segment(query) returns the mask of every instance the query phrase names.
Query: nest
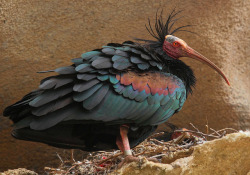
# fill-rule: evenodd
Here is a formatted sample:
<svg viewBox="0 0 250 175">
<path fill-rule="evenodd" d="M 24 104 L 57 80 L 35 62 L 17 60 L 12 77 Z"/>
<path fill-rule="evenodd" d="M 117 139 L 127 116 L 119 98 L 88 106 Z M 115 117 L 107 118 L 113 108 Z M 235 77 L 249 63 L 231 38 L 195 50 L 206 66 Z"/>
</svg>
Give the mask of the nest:
<svg viewBox="0 0 250 175">
<path fill-rule="evenodd" d="M 191 155 L 193 151 L 193 147 L 197 145 L 202 144 L 209 140 L 220 138 L 229 133 L 238 132 L 231 128 L 227 128 L 220 130 L 216 131 L 210 128 L 212 132 L 211 134 L 206 134 L 201 132 L 195 127 L 191 124 L 194 130 L 189 130 L 185 129 L 179 130 L 175 130 L 174 133 L 178 133 L 175 138 L 169 141 L 160 140 L 159 138 L 162 138 L 166 132 L 161 132 L 154 134 L 148 138 L 143 142 L 134 148 L 132 150 L 134 157 L 138 157 L 140 161 L 146 158 L 146 159 L 150 160 L 154 159 L 162 163 L 171 163 L 177 159 Z M 92 174 L 90 175 L 97 174 L 110 174 L 116 172 L 118 169 L 119 162 L 120 164 L 124 158 L 123 153 L 117 149 L 113 151 L 101 151 L 89 153 L 86 158 L 81 161 L 74 162 L 64 161 L 62 159 L 58 154 L 58 156 L 61 161 L 61 165 L 57 168 L 44 167 L 47 174 Z"/>
</svg>

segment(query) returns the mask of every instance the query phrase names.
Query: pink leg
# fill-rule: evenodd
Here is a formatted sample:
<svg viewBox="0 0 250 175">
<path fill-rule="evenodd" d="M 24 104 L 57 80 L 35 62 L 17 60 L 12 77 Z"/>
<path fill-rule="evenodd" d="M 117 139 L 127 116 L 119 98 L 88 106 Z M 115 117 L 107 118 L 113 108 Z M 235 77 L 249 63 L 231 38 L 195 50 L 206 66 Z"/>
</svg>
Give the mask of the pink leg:
<svg viewBox="0 0 250 175">
<path fill-rule="evenodd" d="M 120 133 L 121 137 L 118 137 L 116 141 L 116 143 L 118 147 L 121 151 L 123 151 L 125 156 L 132 155 L 132 154 L 129 143 L 128 136 L 127 137 L 129 126 L 125 125 L 121 125 L 123 126 L 120 126 Z"/>
<path fill-rule="evenodd" d="M 128 134 L 128 132 L 129 126 L 125 125 L 121 125 L 123 126 L 120 126 L 120 135 L 121 136 L 117 137 L 116 143 L 119 149 L 123 152 L 125 157 L 123 161 L 120 164 L 119 162 L 118 168 L 122 167 L 124 165 L 122 164 L 133 162 L 138 162 L 140 158 L 132 156 L 132 152 L 131 151 L 129 142 L 127 134 Z M 153 159 L 155 159 L 154 157 Z M 158 160 L 157 162 L 159 162 Z"/>
<path fill-rule="evenodd" d="M 121 136 L 118 136 L 116 140 L 116 144 L 121 151 L 124 152 L 124 149 L 123 144 L 121 138 Z"/>
</svg>

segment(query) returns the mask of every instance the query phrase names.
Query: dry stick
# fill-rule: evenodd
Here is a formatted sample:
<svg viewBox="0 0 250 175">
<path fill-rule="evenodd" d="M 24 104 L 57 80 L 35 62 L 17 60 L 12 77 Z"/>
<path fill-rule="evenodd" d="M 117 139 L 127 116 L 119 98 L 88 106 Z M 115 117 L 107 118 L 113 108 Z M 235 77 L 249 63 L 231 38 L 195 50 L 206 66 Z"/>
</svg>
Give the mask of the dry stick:
<svg viewBox="0 0 250 175">
<path fill-rule="evenodd" d="M 157 154 L 159 155 L 155 155 L 148 158 L 155 158 L 160 157 L 165 155 L 167 154 Z"/>
<path fill-rule="evenodd" d="M 155 153 L 156 154 L 164 152 L 170 151 L 169 148 L 169 147 L 166 148 L 169 150 L 163 150 L 165 149 L 158 151 L 160 150 L 156 151 L 158 150 L 147 150 L 149 151 L 145 150 L 142 152 L 135 155 L 134 156 L 136 157 L 143 154 L 150 154 Z M 170 152 L 175 151 L 178 149 L 183 149 L 181 147 L 177 148 L 179 147 L 174 148 L 174 147 L 171 148 L 175 149 Z M 156 143 L 154 146 L 158 146 Z M 165 146 L 164 144 L 163 146 Z"/>
<path fill-rule="evenodd" d="M 164 145 L 164 142 L 160 141 L 156 139 L 150 139 L 150 141 L 153 141 L 158 143 L 162 145 Z"/>
<path fill-rule="evenodd" d="M 143 151 L 143 152 L 133 155 L 136 157 L 140 155 L 145 154 L 146 150 Z"/>
<path fill-rule="evenodd" d="M 68 174 L 70 171 L 71 170 L 77 166 L 78 165 L 74 165 L 72 166 L 67 170 L 65 174 Z"/>
<path fill-rule="evenodd" d="M 222 135 L 220 134 L 215 130 L 211 128 L 209 129 L 211 130 L 215 133 L 220 137 L 222 137 Z"/>
<path fill-rule="evenodd" d="M 191 143 L 183 145 L 182 145 L 176 148 L 182 148 L 180 149 L 186 148 L 187 149 L 194 145 L 192 142 Z"/>
<path fill-rule="evenodd" d="M 208 124 L 207 114 L 206 116 L 206 121 L 207 123 L 206 128 L 207 134 L 209 134 L 209 130 L 208 127 L 209 129 Z M 207 141 L 207 138 L 206 139 Z"/>
<path fill-rule="evenodd" d="M 191 122 L 190 124 L 193 128 L 197 130 L 197 132 L 200 132 L 198 128 L 196 128 Z"/>
<path fill-rule="evenodd" d="M 148 137 L 147 140 L 151 139 L 152 138 L 160 136 L 165 134 L 165 132 L 158 132 L 160 133 L 156 133 Z"/>
<path fill-rule="evenodd" d="M 70 171 L 71 170 L 76 167 L 83 164 L 85 162 L 79 162 L 81 163 L 76 163 L 67 170 L 65 174 L 68 174 Z"/>
<path fill-rule="evenodd" d="M 207 138 L 205 137 L 205 134 L 203 134 L 202 132 L 199 131 L 199 129 L 196 127 L 191 122 L 190 124 L 194 129 L 196 129 L 199 134 L 201 134 L 202 137 L 203 137 L 204 140 L 207 141 Z M 201 133 L 202 133 L 202 134 Z"/>
<path fill-rule="evenodd" d="M 57 168 L 44 167 L 45 172 L 46 170 L 51 171 L 60 171 L 58 170 L 63 171 L 65 171 Z"/>
<path fill-rule="evenodd" d="M 138 156 L 142 154 L 150 154 L 150 153 L 156 153 L 154 150 L 146 152 L 146 151 L 142 153 L 139 153 L 135 155 L 136 158 Z M 157 153 L 158 153 L 158 152 Z"/>
<path fill-rule="evenodd" d="M 98 165 L 99 165 L 109 160 L 117 157 L 123 154 L 121 151 L 120 153 L 118 153 L 110 157 L 99 162 Z"/>
<path fill-rule="evenodd" d="M 63 165 L 64 162 L 58 153 L 56 152 L 57 157 L 59 158 Z"/>
<path fill-rule="evenodd" d="M 149 143 L 150 144 L 141 145 L 142 147 L 151 146 L 155 146 L 155 144 Z"/>
<path fill-rule="evenodd" d="M 220 137 L 209 134 L 205 134 L 201 132 L 189 130 L 184 131 L 182 130 L 177 130 L 174 132 L 189 132 L 198 134 L 204 137 L 205 136 L 216 138 L 220 138 Z"/>
<path fill-rule="evenodd" d="M 213 133 L 209 134 L 205 134 L 201 132 L 191 123 L 190 124 L 198 131 L 186 130 L 187 131 L 179 130 L 175 130 L 175 132 L 189 132 L 199 134 L 204 137 L 205 136 L 216 138 L 221 138 L 221 134 L 218 136 L 213 135 L 217 132 L 218 133 L 223 131 L 230 130 L 237 132 L 238 132 L 238 131 L 232 128 L 225 128 L 218 131 L 214 131 Z"/>
<path fill-rule="evenodd" d="M 239 131 L 232 128 L 225 128 L 217 131 L 218 133 L 223 131 L 230 130 L 235 132 L 239 132 Z M 213 132 L 212 134 L 214 134 Z"/>
</svg>

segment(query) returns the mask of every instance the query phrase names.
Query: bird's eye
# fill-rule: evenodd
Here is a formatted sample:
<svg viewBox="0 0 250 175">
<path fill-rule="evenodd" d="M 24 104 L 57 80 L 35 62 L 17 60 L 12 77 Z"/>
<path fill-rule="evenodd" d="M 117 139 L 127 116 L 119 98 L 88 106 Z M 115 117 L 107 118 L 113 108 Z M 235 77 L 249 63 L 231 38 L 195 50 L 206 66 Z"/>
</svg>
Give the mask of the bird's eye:
<svg viewBox="0 0 250 175">
<path fill-rule="evenodd" d="M 177 42 L 173 42 L 173 46 L 175 47 L 179 47 L 181 45 Z"/>
</svg>

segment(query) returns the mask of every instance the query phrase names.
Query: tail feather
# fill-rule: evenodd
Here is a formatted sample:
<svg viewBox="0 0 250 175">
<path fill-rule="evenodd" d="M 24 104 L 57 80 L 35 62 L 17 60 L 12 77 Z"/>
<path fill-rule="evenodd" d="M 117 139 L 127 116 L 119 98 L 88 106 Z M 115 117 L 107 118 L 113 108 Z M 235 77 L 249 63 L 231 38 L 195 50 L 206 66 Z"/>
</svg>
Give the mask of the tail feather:
<svg viewBox="0 0 250 175">
<path fill-rule="evenodd" d="M 29 103 L 31 101 L 41 94 L 44 91 L 43 90 L 38 90 L 40 89 L 33 91 L 23 97 L 21 100 L 10 106 L 6 107 L 3 113 L 4 116 L 9 116 L 10 119 L 15 123 L 19 121 L 25 117 L 25 115 L 29 113 L 30 112 L 30 108 Z"/>
</svg>

